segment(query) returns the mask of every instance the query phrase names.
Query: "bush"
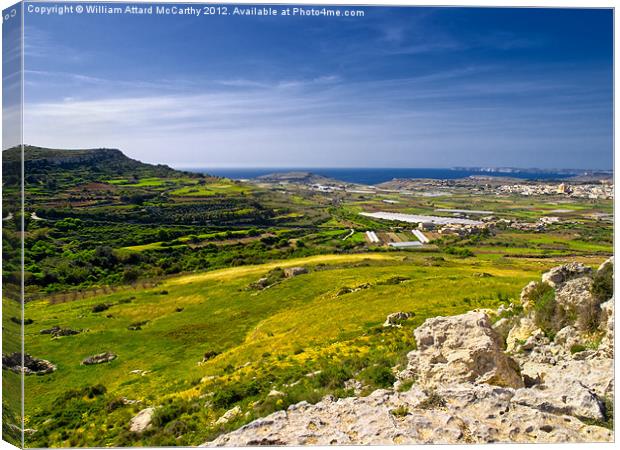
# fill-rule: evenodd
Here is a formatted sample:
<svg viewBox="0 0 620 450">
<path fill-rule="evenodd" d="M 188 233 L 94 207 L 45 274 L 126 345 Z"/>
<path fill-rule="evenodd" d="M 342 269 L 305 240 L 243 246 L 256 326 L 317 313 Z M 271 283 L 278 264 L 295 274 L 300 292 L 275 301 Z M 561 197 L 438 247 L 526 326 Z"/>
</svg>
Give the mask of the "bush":
<svg viewBox="0 0 620 450">
<path fill-rule="evenodd" d="M 579 344 L 575 344 L 571 346 L 570 350 L 571 354 L 574 354 L 585 351 L 587 348 L 583 345 Z"/>
<path fill-rule="evenodd" d="M 555 290 L 549 285 L 545 283 L 538 283 L 535 287 L 529 294 L 528 300 L 532 303 L 535 312 L 534 317 L 534 322 L 545 334 L 548 338 L 553 339 L 556 333 L 565 325 L 566 319 L 566 315 L 564 311 L 557 303 L 555 297 Z"/>
<path fill-rule="evenodd" d="M 406 416 L 410 413 L 408 409 L 405 405 L 401 405 L 396 408 L 390 411 L 393 416 L 398 417 L 404 417 Z"/>
<path fill-rule="evenodd" d="M 457 247 L 450 247 L 452 246 L 444 248 L 444 252 L 451 255 L 457 256 L 463 258 L 469 257 L 473 257 L 475 255 L 474 254 L 470 249 Z"/>
<path fill-rule="evenodd" d="M 366 369 L 360 374 L 363 379 L 377 387 L 382 388 L 388 388 L 392 386 L 396 380 L 396 379 L 391 370 L 388 366 L 378 365 L 374 365 Z"/>
<path fill-rule="evenodd" d="M 339 388 L 344 386 L 344 382 L 348 380 L 352 375 L 348 369 L 342 365 L 338 365 L 334 366 L 329 366 L 325 368 L 318 374 L 313 378 L 319 385 L 319 386 L 331 389 Z"/>
<path fill-rule="evenodd" d="M 103 303 L 99 304 L 98 304 L 92 307 L 92 312 L 94 313 L 98 313 L 104 311 L 108 309 L 112 306 L 111 304 Z"/>
<path fill-rule="evenodd" d="M 213 405 L 219 408 L 228 409 L 236 403 L 246 398 L 259 394 L 260 388 L 257 382 L 255 380 L 245 383 L 236 383 L 224 386 L 218 391 L 215 392 L 213 398 Z"/>
<path fill-rule="evenodd" d="M 426 392 L 427 398 L 422 401 L 418 406 L 419 408 L 424 409 L 432 409 L 444 407 L 446 406 L 446 402 L 444 398 L 439 395 L 436 391 L 432 390 Z"/>
<path fill-rule="evenodd" d="M 585 302 L 583 304 L 579 305 L 578 312 L 577 324 L 579 329 L 590 333 L 597 332 L 600 322 L 601 310 L 595 299 L 595 301 Z"/>
<path fill-rule="evenodd" d="M 591 290 L 592 293 L 599 303 L 604 302 L 612 297 L 613 293 L 613 264 L 606 264 L 602 270 L 596 272 L 593 278 L 593 282 Z"/>
</svg>

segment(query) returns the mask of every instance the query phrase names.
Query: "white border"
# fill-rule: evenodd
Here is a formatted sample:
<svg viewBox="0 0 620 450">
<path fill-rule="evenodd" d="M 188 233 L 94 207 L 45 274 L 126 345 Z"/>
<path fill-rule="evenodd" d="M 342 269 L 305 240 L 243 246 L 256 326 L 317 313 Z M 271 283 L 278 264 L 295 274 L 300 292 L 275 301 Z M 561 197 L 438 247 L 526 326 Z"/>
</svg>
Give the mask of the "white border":
<svg viewBox="0 0 620 450">
<path fill-rule="evenodd" d="M 338 0 L 334 1 L 326 0 L 300 1 L 274 0 L 263 1 L 257 0 L 237 0 L 215 1 L 185 0 L 181 2 L 170 1 L 169 3 L 254 4 L 306 4 L 352 6 L 431 6 L 498 7 L 571 8 L 615 8 L 618 2 L 614 0 L 541 0 L 537 1 L 527 0 L 505 0 L 501 1 L 493 0 L 475 2 L 464 0 L 425 0 L 421 1 L 409 0 L 396 1 L 391 0 L 353 1 Z M 588 449 L 590 444 L 572 444 L 560 443 L 556 444 L 493 444 L 492 449 L 508 450 L 556 448 L 557 449 Z M 618 16 L 614 9 L 614 138 L 619 124 L 618 114 L 616 112 L 616 93 L 615 86 L 618 86 L 619 76 L 615 68 L 620 42 L 618 35 L 615 31 L 618 26 Z M 476 448 L 491 449 L 490 444 L 482 445 L 451 445 L 447 448 L 456 450 Z M 397 445 L 392 446 L 374 446 L 373 449 L 388 450 L 394 450 L 400 448 L 422 448 L 421 445 Z M 620 164 L 615 157 L 615 141 L 614 144 L 614 187 L 617 182 L 617 176 Z M 615 443 L 594 444 L 596 449 L 605 450 L 615 448 Z M 0 0 L 0 11 L 18 2 L 12 0 Z M 308 450 L 309 448 L 325 450 L 337 448 L 337 446 L 325 447 L 284 447 L 293 449 Z M 0 450 L 16 448 L 4 441 L 0 441 Z M 133 0 L 126 3 L 155 3 L 147 0 Z M 620 200 L 614 195 L 614 212 L 617 210 Z M 618 242 L 614 239 L 614 255 L 618 254 Z M 617 426 L 618 422 L 615 418 L 614 438 L 617 438 Z M 615 357 L 615 364 L 617 374 L 620 358 Z M 614 289 L 616 293 L 620 283 L 616 277 Z M 617 222 L 614 222 L 614 238 L 618 230 Z M 438 448 L 440 445 L 428 445 L 423 448 Z M 2 65 L 2 58 L 0 54 L 0 74 Z M 2 36 L 0 32 L 0 49 L 2 44 Z M 2 129 L 2 123 L 0 119 L 0 137 Z M 2 94 L 2 87 L 0 82 L 0 98 Z M 187 447 L 170 447 L 174 448 L 189 448 Z M 0 184 L 0 199 L 1 197 L 1 182 Z M 69 0 L 77 2 L 80 0 Z"/>
</svg>

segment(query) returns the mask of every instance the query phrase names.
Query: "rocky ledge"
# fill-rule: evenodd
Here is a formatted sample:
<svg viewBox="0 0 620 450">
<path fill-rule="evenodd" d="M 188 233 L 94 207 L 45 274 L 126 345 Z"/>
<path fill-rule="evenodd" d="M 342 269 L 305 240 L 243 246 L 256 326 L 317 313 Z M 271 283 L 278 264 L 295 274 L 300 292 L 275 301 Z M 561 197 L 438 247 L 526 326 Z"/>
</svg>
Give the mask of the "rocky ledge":
<svg viewBox="0 0 620 450">
<path fill-rule="evenodd" d="M 49 374 L 55 371 L 57 367 L 49 361 L 33 357 L 28 354 L 24 354 L 22 359 L 22 354 L 18 352 L 14 352 L 14 353 L 2 355 L 2 361 L 3 369 L 10 370 L 16 373 L 23 373 L 26 375 L 30 375 L 34 374 L 39 375 Z"/>
<path fill-rule="evenodd" d="M 542 282 L 532 282 L 523 290 L 519 304 L 502 307 L 496 311 L 473 311 L 462 315 L 428 319 L 414 332 L 418 348 L 409 353 L 407 367 L 399 373 L 393 390 L 378 390 L 366 397 L 353 397 L 336 400 L 328 396 L 315 405 L 301 402 L 219 437 L 204 446 L 378 444 L 529 442 L 612 442 L 613 368 L 614 301 L 611 294 L 613 261 L 609 259 L 596 272 L 577 262 L 561 266 L 543 275 Z"/>
</svg>

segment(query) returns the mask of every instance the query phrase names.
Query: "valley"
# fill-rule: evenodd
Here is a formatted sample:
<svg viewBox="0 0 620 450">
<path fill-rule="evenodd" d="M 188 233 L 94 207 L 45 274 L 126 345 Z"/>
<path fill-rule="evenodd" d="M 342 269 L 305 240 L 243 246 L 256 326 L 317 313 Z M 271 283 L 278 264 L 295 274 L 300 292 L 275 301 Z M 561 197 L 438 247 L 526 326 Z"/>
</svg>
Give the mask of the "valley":
<svg viewBox="0 0 620 450">
<path fill-rule="evenodd" d="M 54 365 L 54 372 L 26 376 L 26 445 L 38 447 L 57 446 L 198 445 L 304 400 L 314 404 L 329 394 L 337 398 L 369 394 L 378 388 L 390 388 L 396 380 L 394 367 L 405 368 L 407 353 L 417 346 L 412 331 L 428 318 L 517 303 L 522 287 L 556 265 L 574 260 L 595 268 L 613 254 L 613 200 L 606 195 L 589 197 L 582 192 L 609 192 L 609 181 L 561 181 L 574 189 L 536 189 L 554 182 L 518 181 L 531 195 L 502 188 L 513 181 L 493 177 L 446 180 L 399 180 L 370 186 L 301 173 L 276 175 L 241 181 L 140 163 L 115 150 L 66 151 L 26 147 L 25 213 L 25 353 Z M 4 202 L 5 287 L 16 279 L 19 210 Z M 4 295 L 4 336 L 19 333 L 15 300 Z M 134 426 L 134 417 L 151 407 L 152 418 L 144 429 Z M 399 326 L 383 326 L 388 315 L 399 312 L 409 313 Z M 7 198 L 17 193 L 17 180 L 5 174 L 4 191 Z M 3 161 L 7 174 L 16 160 L 8 150 Z M 85 364 L 87 358 L 104 354 L 105 363 Z M 19 375 L 4 369 L 6 383 L 15 382 Z"/>
</svg>

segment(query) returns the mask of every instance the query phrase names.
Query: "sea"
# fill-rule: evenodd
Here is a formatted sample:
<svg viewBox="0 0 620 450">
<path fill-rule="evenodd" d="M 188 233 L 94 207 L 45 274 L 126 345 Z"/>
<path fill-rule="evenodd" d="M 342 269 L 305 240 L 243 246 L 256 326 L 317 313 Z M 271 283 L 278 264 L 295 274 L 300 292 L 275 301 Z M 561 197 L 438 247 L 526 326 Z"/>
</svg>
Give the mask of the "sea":
<svg viewBox="0 0 620 450">
<path fill-rule="evenodd" d="M 239 180 L 256 178 L 260 176 L 276 173 L 297 172 L 307 172 L 333 179 L 351 183 L 373 185 L 392 180 L 396 178 L 405 179 L 425 178 L 432 179 L 458 179 L 473 176 L 495 176 L 508 177 L 526 180 L 561 180 L 574 176 L 574 174 L 565 173 L 516 171 L 512 172 L 496 172 L 462 169 L 440 168 L 183 168 L 183 170 Z"/>
</svg>

